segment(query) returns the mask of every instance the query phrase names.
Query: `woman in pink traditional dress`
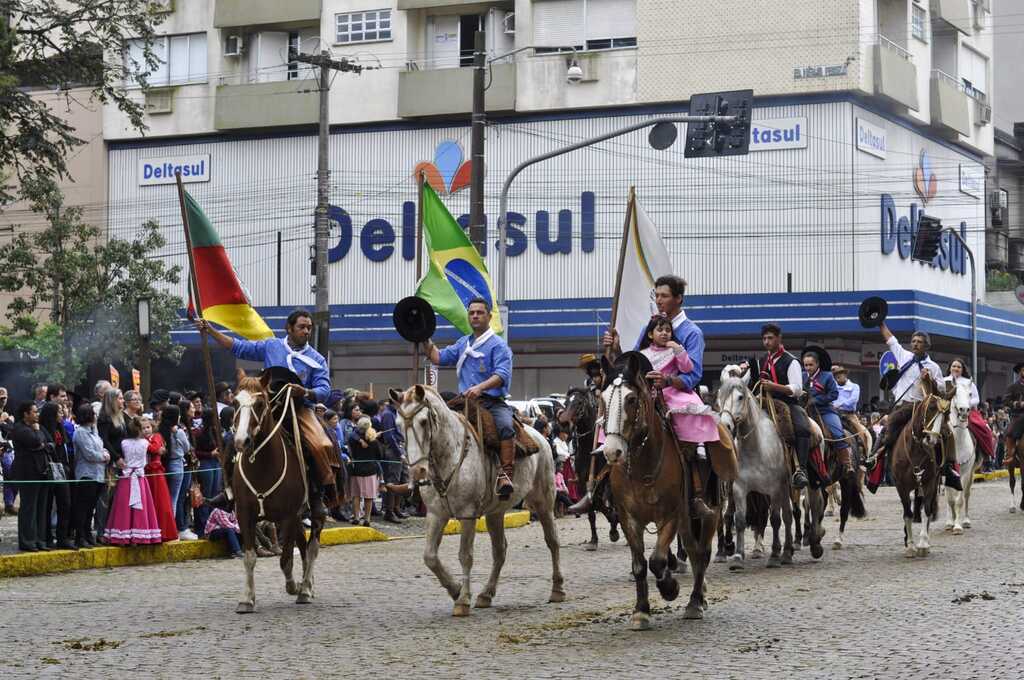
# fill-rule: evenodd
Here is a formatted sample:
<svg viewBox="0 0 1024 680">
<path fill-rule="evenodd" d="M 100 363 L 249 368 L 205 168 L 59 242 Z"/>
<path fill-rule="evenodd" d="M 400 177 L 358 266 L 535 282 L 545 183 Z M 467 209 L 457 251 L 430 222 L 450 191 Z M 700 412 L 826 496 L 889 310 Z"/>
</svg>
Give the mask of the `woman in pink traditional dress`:
<svg viewBox="0 0 1024 680">
<path fill-rule="evenodd" d="M 700 445 L 706 442 L 719 441 L 717 422 L 711 407 L 704 403 L 697 392 L 678 389 L 669 379 L 662 390 L 662 395 L 672 417 L 673 428 L 678 440 Z M 639 349 L 650 361 L 654 370 L 670 378 L 693 370 L 693 364 L 685 349 L 674 339 L 672 321 L 663 315 L 656 315 L 649 323 Z"/>
<path fill-rule="evenodd" d="M 138 417 L 125 419 L 127 436 L 122 442 L 123 463 L 109 516 L 105 535 L 110 544 L 131 545 L 161 543 L 161 531 L 149 485 L 144 476 L 149 442 L 143 435 L 142 423 Z"/>
</svg>

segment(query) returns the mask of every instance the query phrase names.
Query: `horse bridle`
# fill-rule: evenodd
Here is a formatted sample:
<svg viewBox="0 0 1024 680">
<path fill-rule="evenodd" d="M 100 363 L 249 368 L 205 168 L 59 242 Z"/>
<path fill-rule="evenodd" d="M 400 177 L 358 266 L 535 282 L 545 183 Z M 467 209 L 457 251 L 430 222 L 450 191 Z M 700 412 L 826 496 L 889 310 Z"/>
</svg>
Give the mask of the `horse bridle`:
<svg viewBox="0 0 1024 680">
<path fill-rule="evenodd" d="M 438 470 L 439 466 L 433 454 L 432 439 L 432 432 L 436 427 L 437 415 L 424 398 L 408 415 L 400 406 L 396 410 L 396 414 L 403 423 L 406 431 L 411 430 L 421 453 L 421 457 L 414 461 L 407 461 L 411 468 L 426 457 L 430 476 L 429 481 L 421 482 L 416 486 L 432 485 L 440 497 L 447 502 L 447 494 L 451 482 L 462 466 L 468 453 L 468 447 L 470 432 L 467 422 L 464 428 L 464 437 L 458 462 L 445 478 L 441 477 Z M 413 425 L 414 418 L 425 409 L 428 415 L 425 441 Z M 424 450 L 426 455 L 422 456 Z"/>
<path fill-rule="evenodd" d="M 572 436 L 574 451 L 574 456 L 580 452 L 580 442 L 582 437 L 593 434 L 598 424 L 597 405 L 590 403 L 594 401 L 592 392 L 588 390 L 580 390 L 576 389 L 572 394 L 568 401 L 567 408 L 569 403 L 573 405 L 573 418 L 571 422 L 573 432 Z M 577 404 L 582 401 L 589 415 L 592 414 L 594 422 L 590 430 L 580 433 L 576 425 L 576 418 L 579 416 L 576 410 Z"/>
<path fill-rule="evenodd" d="M 647 412 L 646 405 L 638 393 L 637 397 L 638 405 L 635 421 L 644 423 L 642 428 L 635 432 L 630 439 L 626 439 L 622 430 L 614 431 L 610 428 L 610 420 L 606 418 L 605 427 L 606 435 L 617 435 L 627 442 L 627 453 L 624 465 L 628 478 L 633 479 L 631 462 L 633 457 L 628 455 L 629 450 L 638 450 L 645 447 L 650 437 L 650 429 L 646 422 Z M 616 398 L 620 422 L 616 425 L 621 425 L 626 422 L 625 411 L 623 407 L 623 378 L 619 376 L 614 379 L 610 388 L 609 400 Z M 648 486 L 653 485 L 659 477 L 664 458 L 662 451 L 654 471 L 639 481 Z M 640 436 L 641 434 L 643 439 L 634 444 L 633 440 Z M 607 413 L 611 409 L 605 409 Z"/>
</svg>

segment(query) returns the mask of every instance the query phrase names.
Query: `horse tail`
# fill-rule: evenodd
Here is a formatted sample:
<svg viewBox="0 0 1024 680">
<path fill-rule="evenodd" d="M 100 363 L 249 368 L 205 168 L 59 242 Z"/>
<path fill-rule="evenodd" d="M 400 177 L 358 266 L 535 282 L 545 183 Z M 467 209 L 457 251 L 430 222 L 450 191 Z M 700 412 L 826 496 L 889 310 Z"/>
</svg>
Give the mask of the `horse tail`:
<svg viewBox="0 0 1024 680">
<path fill-rule="evenodd" d="M 851 475 L 844 475 L 840 483 L 842 491 L 842 502 L 849 505 L 851 516 L 862 520 L 867 514 L 863 496 L 863 490 L 857 482 L 855 473 Z"/>
<path fill-rule="evenodd" d="M 757 528 L 764 530 L 768 523 L 770 504 L 770 496 L 756 492 L 749 492 L 747 498 L 746 523 L 748 527 Z"/>
</svg>

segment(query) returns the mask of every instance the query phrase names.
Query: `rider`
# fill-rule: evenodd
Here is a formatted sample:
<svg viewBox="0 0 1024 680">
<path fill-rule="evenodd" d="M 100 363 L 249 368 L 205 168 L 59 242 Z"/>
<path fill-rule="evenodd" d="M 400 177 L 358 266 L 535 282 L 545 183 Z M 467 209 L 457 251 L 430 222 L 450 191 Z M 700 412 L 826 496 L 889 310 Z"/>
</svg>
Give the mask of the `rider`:
<svg viewBox="0 0 1024 680">
<path fill-rule="evenodd" d="M 1004 399 L 1004 404 L 1009 410 L 1011 421 L 1004 435 L 1004 442 L 1005 450 L 1003 464 L 1007 466 L 1011 465 L 1014 461 L 1017 443 L 1024 434 L 1024 361 L 1013 366 L 1013 371 L 1017 379 L 1007 389 Z"/>
<path fill-rule="evenodd" d="M 912 334 L 910 351 L 904 349 L 883 320 L 879 327 L 882 335 L 897 363 L 899 376 L 894 391 L 896 398 L 895 405 L 888 415 L 887 425 L 879 437 L 874 450 L 865 461 L 866 469 L 871 470 L 879 459 L 884 462 L 884 455 L 895 443 L 903 429 L 912 417 L 914 405 L 925 398 L 918 381 L 923 371 L 927 371 L 938 385 L 943 384 L 942 369 L 929 357 L 930 337 L 925 331 L 916 331 Z M 951 465 L 956 453 L 949 446 L 943 446 L 943 471 L 946 486 L 962 491 L 961 481 Z M 874 492 L 875 482 L 869 481 L 868 488 Z"/>
<path fill-rule="evenodd" d="M 994 457 L 995 438 L 987 422 L 978 409 L 980 398 L 977 387 L 972 379 L 965 361 L 960 358 L 954 358 L 948 366 L 948 374 L 945 378 L 945 383 L 949 385 L 962 384 L 966 385 L 970 393 L 969 402 L 970 409 L 968 418 L 967 427 L 974 439 L 976 446 L 988 460 Z"/>
<path fill-rule="evenodd" d="M 762 343 L 767 352 L 764 360 L 759 362 L 759 378 L 761 387 L 773 398 L 786 404 L 790 412 L 793 427 L 796 453 L 799 465 L 792 478 L 793 487 L 799 489 L 806 487 L 808 483 L 807 470 L 809 458 L 811 431 L 808 415 L 797 402 L 803 393 L 803 379 L 800 361 L 786 350 L 782 343 L 782 330 L 777 324 L 769 323 L 762 326 L 761 331 Z M 746 370 L 748 364 L 742 363 L 739 368 Z M 752 373 L 751 384 L 758 380 Z"/>
<path fill-rule="evenodd" d="M 826 369 L 832 368 L 824 359 L 823 353 L 816 348 L 805 348 L 801 356 L 804 368 L 803 380 L 803 389 L 807 397 L 808 409 L 812 406 L 829 432 L 829 443 L 845 473 L 854 471 L 849 443 L 846 439 L 842 422 L 839 416 L 833 409 L 833 403 L 839 396 L 838 384 L 832 372 Z"/>
<path fill-rule="evenodd" d="M 595 475 L 597 456 L 603 455 L 604 433 L 601 425 L 598 421 L 594 426 L 594 442 L 595 446 L 590 455 L 590 468 L 587 480 L 585 494 L 575 503 L 569 506 L 566 511 L 577 516 L 590 512 L 594 507 L 594 499 L 601 499 L 607 474 L 610 469 L 606 466 L 601 468 L 600 472 Z M 587 376 L 584 383 L 585 388 L 592 394 L 596 404 L 600 403 L 603 380 L 603 374 L 601 364 L 596 355 L 592 353 L 580 354 L 578 367 L 584 370 Z"/>
<path fill-rule="evenodd" d="M 580 354 L 578 367 L 584 370 L 586 377 L 584 383 L 584 387 L 599 397 L 603 376 L 600 362 L 595 354 L 591 353 Z"/>
<path fill-rule="evenodd" d="M 459 390 L 468 399 L 475 399 L 492 414 L 500 442 L 500 468 L 496 481 L 496 492 L 501 500 L 507 500 L 514 492 L 513 481 L 515 454 L 515 435 L 512 409 L 505 401 L 509 393 L 513 364 L 513 354 L 507 343 L 490 328 L 491 310 L 489 303 L 483 297 L 475 297 L 467 304 L 467 315 L 473 333 L 440 351 L 429 339 L 424 345 L 424 355 L 436 366 L 456 366 Z"/>
<path fill-rule="evenodd" d="M 655 281 L 654 298 L 658 311 L 670 321 L 672 328 L 672 340 L 685 351 L 692 366 L 689 371 L 679 371 L 673 375 L 665 375 L 658 371 L 652 371 L 646 375 L 647 380 L 658 389 L 670 386 L 681 393 L 692 394 L 698 388 L 703 372 L 704 337 L 700 328 L 686 316 L 682 306 L 687 282 L 679 276 L 665 275 Z M 720 441 L 717 427 L 707 431 L 701 428 L 703 442 L 682 441 L 684 454 L 693 467 L 691 503 L 695 512 L 703 517 L 709 517 L 713 514 L 704 497 L 704 487 L 710 476 L 710 466 L 707 457 L 698 456 L 698 444 Z M 603 334 L 603 344 L 615 356 L 621 352 L 618 335 L 613 327 Z M 633 349 L 638 351 L 646 336 L 646 332 L 641 332 Z M 710 447 L 712 456 L 718 455 L 719 447 Z M 723 467 L 730 468 L 730 463 L 723 461 Z"/>
<path fill-rule="evenodd" d="M 307 343 L 313 329 L 312 315 L 307 310 L 297 309 L 288 316 L 285 324 L 286 338 L 271 338 L 255 341 L 229 337 L 220 332 L 202 318 L 195 321 L 196 329 L 205 329 L 217 343 L 241 359 L 263 362 L 265 368 L 280 367 L 289 369 L 299 377 L 301 384 L 291 386 L 305 399 L 296 404 L 302 406 L 297 409 L 300 435 L 305 455 L 312 459 L 320 484 L 309 484 L 309 502 L 311 515 L 326 516 L 323 498 L 325 491 L 331 507 L 337 504 L 334 473 L 331 465 L 334 455 L 334 447 L 311 408 L 314 403 L 326 401 L 331 390 L 328 367 L 324 357 Z M 209 501 L 212 506 L 226 507 L 232 499 L 231 480 L 234 461 L 229 457 L 224 457 L 224 491 Z"/>
<path fill-rule="evenodd" d="M 847 430 L 859 436 L 866 447 L 870 447 L 872 436 L 863 424 L 857 414 L 860 395 L 860 386 L 849 379 L 848 371 L 843 365 L 834 365 L 831 372 L 836 381 L 839 395 L 832 403 L 833 410 L 837 412 L 842 423 Z"/>
</svg>

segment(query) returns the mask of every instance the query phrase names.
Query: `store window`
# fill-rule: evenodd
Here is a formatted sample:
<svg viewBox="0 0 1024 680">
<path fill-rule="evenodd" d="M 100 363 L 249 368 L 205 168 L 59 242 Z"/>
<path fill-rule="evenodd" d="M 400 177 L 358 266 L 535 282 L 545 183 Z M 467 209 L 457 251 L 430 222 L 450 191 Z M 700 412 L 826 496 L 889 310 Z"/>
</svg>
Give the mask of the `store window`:
<svg viewBox="0 0 1024 680">
<path fill-rule="evenodd" d="M 208 74 L 207 43 L 207 33 L 202 33 L 168 36 L 157 36 L 154 40 L 152 48 L 160 63 L 151 71 L 144 58 L 145 41 L 141 39 L 126 40 L 125 67 L 127 73 L 135 74 L 128 86 L 136 87 L 141 85 L 139 77 L 144 74 L 150 87 L 157 87 L 206 82 Z"/>
<path fill-rule="evenodd" d="M 336 43 L 344 44 L 392 40 L 391 9 L 380 9 L 357 12 L 340 13 L 335 15 L 336 21 Z"/>
<path fill-rule="evenodd" d="M 926 43 L 928 42 L 927 32 L 928 28 L 927 23 L 927 9 L 915 3 L 912 7 L 912 18 L 911 31 L 914 38 Z"/>
<path fill-rule="evenodd" d="M 535 0 L 533 5 L 534 39 L 538 53 L 567 51 L 570 46 L 578 50 L 598 50 L 633 47 L 637 46 L 636 31 L 636 0 Z"/>
</svg>

